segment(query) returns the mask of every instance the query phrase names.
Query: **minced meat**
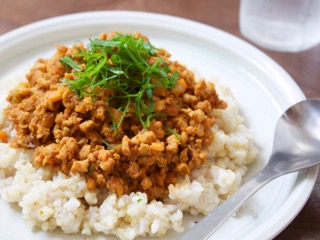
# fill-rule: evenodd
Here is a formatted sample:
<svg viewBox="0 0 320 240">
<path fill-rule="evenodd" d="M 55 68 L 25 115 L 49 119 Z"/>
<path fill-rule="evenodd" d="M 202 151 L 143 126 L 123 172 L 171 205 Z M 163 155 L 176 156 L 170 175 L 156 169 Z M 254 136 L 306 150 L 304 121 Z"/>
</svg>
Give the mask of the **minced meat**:
<svg viewBox="0 0 320 240">
<path fill-rule="evenodd" d="M 211 113 L 213 109 L 226 109 L 226 103 L 219 99 L 214 84 L 203 80 L 196 82 L 194 74 L 181 64 L 169 59 L 170 55 L 164 50 L 158 52 L 158 57 L 165 59 L 172 72 L 176 70 L 179 74 L 179 79 L 173 89 L 155 88 L 153 98 L 155 105 L 155 113 L 160 113 L 159 117 L 153 118 L 148 129 L 144 128 L 136 117 L 134 106 L 130 105 L 129 110 L 125 115 L 122 124 L 116 130 L 112 128 L 112 120 L 105 101 L 109 94 L 107 88 L 93 98 L 88 96 L 81 99 L 65 85 L 60 83 L 62 77 L 75 78 L 72 72 L 60 63 L 59 59 L 63 57 L 85 49 L 83 43 L 77 43 L 72 47 L 58 46 L 55 54 L 49 59 L 39 59 L 26 76 L 27 82 L 22 83 L 13 90 L 6 99 L 11 103 L 5 110 L 9 120 L 13 122 L 17 135 L 10 140 L 10 146 L 17 148 L 30 148 L 35 149 L 33 163 L 36 167 L 48 166 L 54 171 L 62 171 L 66 174 L 71 174 L 77 172 L 86 176 L 88 189 L 107 188 L 119 196 L 132 192 L 146 192 L 149 199 L 163 199 L 168 193 L 168 185 L 176 183 L 179 176 L 189 175 L 192 170 L 205 162 L 207 153 L 202 149 L 211 143 L 214 137 L 210 129 L 215 122 L 214 118 Z M 124 113 L 115 109 L 111 109 L 112 117 L 116 118 Z M 113 34 L 100 34 L 100 39 L 109 39 Z M 155 56 L 148 60 L 154 62 Z"/>
</svg>

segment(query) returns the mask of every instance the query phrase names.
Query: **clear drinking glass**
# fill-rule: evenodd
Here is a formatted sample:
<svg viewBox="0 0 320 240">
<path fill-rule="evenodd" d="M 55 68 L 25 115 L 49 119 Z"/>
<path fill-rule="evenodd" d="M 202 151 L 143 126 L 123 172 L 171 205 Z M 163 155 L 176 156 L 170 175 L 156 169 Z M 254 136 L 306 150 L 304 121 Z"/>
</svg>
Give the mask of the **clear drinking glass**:
<svg viewBox="0 0 320 240">
<path fill-rule="evenodd" d="M 320 41 L 320 0 L 241 0 L 240 9 L 240 30 L 243 35 L 258 45 L 265 48 L 278 51 L 295 52 L 305 50 L 317 45 Z"/>
</svg>

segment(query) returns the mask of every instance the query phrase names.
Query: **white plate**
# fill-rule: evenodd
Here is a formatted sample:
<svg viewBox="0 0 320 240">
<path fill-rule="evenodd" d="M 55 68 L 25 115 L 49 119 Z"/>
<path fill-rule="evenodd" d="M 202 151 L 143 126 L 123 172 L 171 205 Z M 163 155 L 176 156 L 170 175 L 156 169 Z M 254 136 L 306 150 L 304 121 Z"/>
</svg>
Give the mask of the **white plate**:
<svg viewBox="0 0 320 240">
<path fill-rule="evenodd" d="M 239 39 L 217 29 L 195 22 L 179 18 L 155 14 L 136 12 L 112 11 L 108 12 L 92 12 L 58 17 L 35 23 L 15 30 L 0 37 L 0 79 L 7 79 L 28 68 L 38 57 L 49 57 L 54 51 L 54 46 L 58 44 L 71 44 L 78 40 L 84 40 L 90 37 L 96 37 L 101 31 L 140 32 L 148 36 L 154 45 L 165 48 L 172 53 L 172 57 L 192 68 L 197 70 L 205 77 L 219 76 L 222 83 L 230 87 L 240 105 L 242 113 L 247 120 L 247 124 L 253 130 L 256 143 L 261 151 L 256 163 L 249 167 L 248 177 L 254 174 L 266 163 L 271 150 L 274 128 L 278 118 L 284 110 L 292 104 L 305 98 L 303 94 L 288 74 L 272 60 L 250 45 Z M 288 225 L 299 212 L 307 200 L 313 188 L 316 179 L 318 167 L 292 174 L 280 178 L 270 183 L 250 199 L 248 203 L 240 210 L 236 217 L 229 219 L 214 235 L 211 239 L 269 239 L 275 236 Z M 33 231 L 26 227 L 18 210 L 0 201 L 0 239 L 67 239 L 74 239 L 76 235 L 65 235 L 58 231 L 51 233 L 44 233 L 40 231 Z M 164 239 L 176 239 L 177 235 L 170 231 Z M 87 236 L 78 237 L 78 239 L 92 239 Z M 97 235 L 91 238 L 96 239 Z"/>
</svg>

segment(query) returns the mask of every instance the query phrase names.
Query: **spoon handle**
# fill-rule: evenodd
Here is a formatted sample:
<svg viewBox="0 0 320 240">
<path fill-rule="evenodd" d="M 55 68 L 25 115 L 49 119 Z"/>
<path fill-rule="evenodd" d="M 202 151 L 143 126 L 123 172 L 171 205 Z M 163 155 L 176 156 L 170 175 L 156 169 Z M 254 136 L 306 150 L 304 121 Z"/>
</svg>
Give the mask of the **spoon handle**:
<svg viewBox="0 0 320 240">
<path fill-rule="evenodd" d="M 267 166 L 254 176 L 226 200 L 219 206 L 212 211 L 202 220 L 191 229 L 178 239 L 181 240 L 208 239 L 232 214 L 242 206 L 244 202 L 260 188 L 264 185 L 270 181 L 275 177 L 275 173 Z"/>
</svg>

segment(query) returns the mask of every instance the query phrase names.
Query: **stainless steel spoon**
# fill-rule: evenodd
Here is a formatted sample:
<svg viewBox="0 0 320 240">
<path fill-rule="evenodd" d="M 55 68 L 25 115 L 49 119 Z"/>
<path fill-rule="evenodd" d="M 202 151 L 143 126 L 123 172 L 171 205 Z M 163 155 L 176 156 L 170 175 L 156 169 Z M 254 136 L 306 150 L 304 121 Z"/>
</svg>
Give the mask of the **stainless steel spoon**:
<svg viewBox="0 0 320 240">
<path fill-rule="evenodd" d="M 240 208 L 247 199 L 268 182 L 282 175 L 310 167 L 314 166 L 320 163 L 320 99 L 311 99 L 309 100 L 304 100 L 295 104 L 285 111 L 278 121 L 275 131 L 272 154 L 267 165 L 220 205 L 211 212 L 202 220 L 196 225 L 182 236 L 178 240 L 183 240 L 208 239 L 235 211 Z"/>
</svg>

